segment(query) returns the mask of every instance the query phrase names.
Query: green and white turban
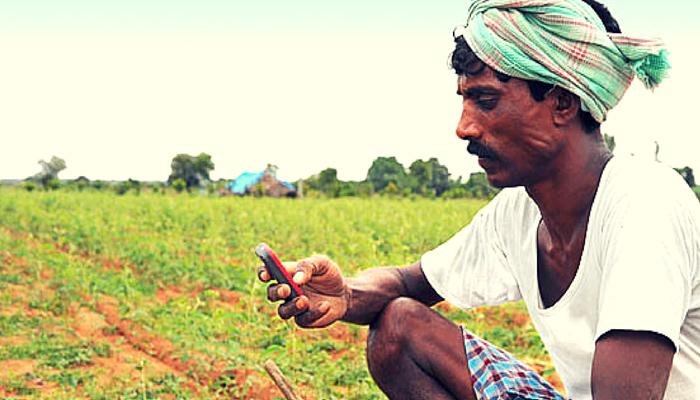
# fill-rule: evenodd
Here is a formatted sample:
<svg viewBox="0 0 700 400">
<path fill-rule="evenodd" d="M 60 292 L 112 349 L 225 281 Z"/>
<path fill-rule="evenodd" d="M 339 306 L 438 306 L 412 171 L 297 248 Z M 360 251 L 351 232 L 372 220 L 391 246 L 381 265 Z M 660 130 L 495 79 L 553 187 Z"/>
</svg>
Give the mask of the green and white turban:
<svg viewBox="0 0 700 400">
<path fill-rule="evenodd" d="M 509 76 L 548 83 L 564 88 L 580 97 L 583 111 L 589 111 L 598 123 L 604 121 L 608 111 L 618 103 L 636 75 L 640 78 L 647 88 L 654 88 L 660 83 L 670 66 L 663 43 L 656 39 L 643 39 L 607 32 L 602 22 L 593 9 L 581 0 L 476 0 L 470 5 L 467 26 L 455 29 L 455 37 L 462 36 L 479 59 L 492 68 Z"/>
</svg>

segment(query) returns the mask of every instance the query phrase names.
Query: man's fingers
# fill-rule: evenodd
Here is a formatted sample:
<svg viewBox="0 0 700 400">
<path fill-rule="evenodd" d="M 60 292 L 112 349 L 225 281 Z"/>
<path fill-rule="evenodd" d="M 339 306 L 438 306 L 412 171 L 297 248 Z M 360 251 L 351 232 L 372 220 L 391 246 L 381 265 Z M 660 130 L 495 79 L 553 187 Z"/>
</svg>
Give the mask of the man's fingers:
<svg viewBox="0 0 700 400">
<path fill-rule="evenodd" d="M 268 282 L 271 278 L 271 277 L 265 266 L 263 265 L 258 268 L 258 278 L 263 282 Z"/>
<path fill-rule="evenodd" d="M 294 273 L 292 276 L 293 281 L 298 285 L 304 285 L 310 280 L 314 273 L 315 265 L 312 260 L 306 259 L 297 263 Z"/>
<path fill-rule="evenodd" d="M 258 277 L 261 281 L 266 282 L 271 281 L 272 277 L 266 266 L 263 265 L 258 267 Z M 284 267 L 290 275 L 290 276 L 296 271 L 296 267 L 297 263 L 295 262 L 283 262 Z"/>
<path fill-rule="evenodd" d="M 275 284 L 268 286 L 267 293 L 268 300 L 273 302 L 285 299 L 291 295 L 291 289 L 289 285 L 285 284 Z"/>
<path fill-rule="evenodd" d="M 303 313 L 308 310 L 308 298 L 305 296 L 301 296 L 291 301 L 287 302 L 283 304 L 278 307 L 278 312 L 279 316 L 285 320 Z"/>
<path fill-rule="evenodd" d="M 325 301 L 319 303 L 316 307 L 312 308 L 305 312 L 296 316 L 295 320 L 298 325 L 302 327 L 312 328 L 322 327 L 326 326 L 333 322 L 332 317 L 330 314 L 331 308 L 330 304 Z"/>
<path fill-rule="evenodd" d="M 293 276 L 292 277 L 295 283 L 299 285 L 306 284 L 314 276 L 322 275 L 326 273 L 332 261 L 325 256 L 320 255 L 316 255 L 298 262 Z"/>
</svg>

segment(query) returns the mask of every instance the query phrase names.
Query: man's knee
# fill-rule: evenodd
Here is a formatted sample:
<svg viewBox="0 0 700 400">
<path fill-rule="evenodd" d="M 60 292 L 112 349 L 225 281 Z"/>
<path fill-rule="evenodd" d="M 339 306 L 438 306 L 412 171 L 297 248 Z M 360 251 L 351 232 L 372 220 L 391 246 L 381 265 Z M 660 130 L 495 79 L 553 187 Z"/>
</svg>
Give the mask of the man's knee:
<svg viewBox="0 0 700 400">
<path fill-rule="evenodd" d="M 370 370 L 377 368 L 383 368 L 388 363 L 396 363 L 400 357 L 410 351 L 414 335 L 419 329 L 418 324 L 425 320 L 426 314 L 430 312 L 429 308 L 416 300 L 401 297 L 390 302 L 371 325 L 368 337 L 367 354 Z"/>
</svg>

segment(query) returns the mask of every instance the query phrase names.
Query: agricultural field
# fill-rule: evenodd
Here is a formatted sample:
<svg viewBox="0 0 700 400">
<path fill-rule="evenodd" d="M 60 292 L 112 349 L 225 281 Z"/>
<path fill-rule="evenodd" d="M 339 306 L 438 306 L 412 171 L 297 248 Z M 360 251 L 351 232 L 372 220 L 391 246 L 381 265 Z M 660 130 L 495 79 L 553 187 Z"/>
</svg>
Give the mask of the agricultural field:
<svg viewBox="0 0 700 400">
<path fill-rule="evenodd" d="M 368 374 L 364 354 L 367 327 L 339 324 L 323 330 L 303 330 L 276 317 L 276 307 L 265 300 L 265 286 L 255 278 L 259 261 L 252 251 L 259 242 L 267 242 L 286 260 L 296 260 L 319 252 L 333 258 L 348 276 L 372 266 L 409 264 L 462 228 L 486 202 L 475 200 L 390 199 L 386 198 L 304 199 L 228 198 L 148 193 L 121 196 L 99 192 L 31 192 L 0 186 L 0 398 L 185 399 L 282 399 L 281 394 L 263 370 L 264 360 L 273 359 L 304 399 L 384 399 Z M 444 303 L 435 306 L 439 312 L 524 359 L 558 387 L 562 388 L 558 378 L 522 304 L 463 311 Z"/>
</svg>

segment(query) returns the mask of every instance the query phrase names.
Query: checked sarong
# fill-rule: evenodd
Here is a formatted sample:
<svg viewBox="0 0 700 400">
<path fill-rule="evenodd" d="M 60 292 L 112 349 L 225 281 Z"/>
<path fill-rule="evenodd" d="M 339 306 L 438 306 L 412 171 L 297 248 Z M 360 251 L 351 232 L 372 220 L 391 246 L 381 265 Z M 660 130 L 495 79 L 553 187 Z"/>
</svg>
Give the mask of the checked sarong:
<svg viewBox="0 0 700 400">
<path fill-rule="evenodd" d="M 538 400 L 566 400 L 551 385 L 533 370 L 518 360 L 511 354 L 480 338 L 463 328 L 463 336 L 471 378 L 472 385 L 478 399 L 483 400 L 513 400 L 517 399 Z"/>
</svg>

